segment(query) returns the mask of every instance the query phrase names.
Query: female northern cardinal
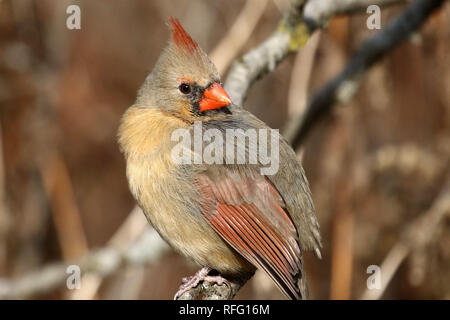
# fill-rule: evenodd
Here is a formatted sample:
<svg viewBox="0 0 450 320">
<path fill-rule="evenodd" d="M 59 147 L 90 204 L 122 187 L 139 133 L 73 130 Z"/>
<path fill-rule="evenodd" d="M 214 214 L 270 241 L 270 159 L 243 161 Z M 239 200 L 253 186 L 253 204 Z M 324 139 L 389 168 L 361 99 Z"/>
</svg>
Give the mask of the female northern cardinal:
<svg viewBox="0 0 450 320">
<path fill-rule="evenodd" d="M 174 249 L 198 262 L 204 268 L 181 286 L 176 298 L 203 279 L 223 280 L 232 279 L 245 281 L 250 278 L 258 267 L 267 273 L 284 294 L 293 299 L 306 298 L 306 285 L 301 250 L 314 250 L 320 258 L 320 235 L 308 184 L 302 167 L 296 158 L 296 154 L 282 137 L 275 141 L 279 146 L 279 166 L 277 172 L 270 175 L 261 175 L 262 161 L 233 164 L 226 162 L 209 164 L 205 163 L 179 164 L 173 159 L 173 149 L 178 142 L 172 139 L 173 132 L 179 128 L 193 133 L 195 123 L 202 123 L 202 130 L 213 129 L 225 135 L 227 129 L 243 129 L 271 130 L 264 123 L 245 110 L 232 104 L 231 100 L 220 84 L 218 72 L 207 56 L 185 31 L 178 20 L 171 18 L 172 36 L 152 71 L 140 89 L 135 103 L 127 110 L 122 119 L 118 135 L 119 144 L 127 160 L 127 175 L 131 191 L 151 224 Z M 213 268 L 222 276 L 213 276 L 208 274 Z M 267 148 L 275 148 L 272 139 Z M 247 156 L 250 147 L 246 145 L 244 152 Z"/>
</svg>

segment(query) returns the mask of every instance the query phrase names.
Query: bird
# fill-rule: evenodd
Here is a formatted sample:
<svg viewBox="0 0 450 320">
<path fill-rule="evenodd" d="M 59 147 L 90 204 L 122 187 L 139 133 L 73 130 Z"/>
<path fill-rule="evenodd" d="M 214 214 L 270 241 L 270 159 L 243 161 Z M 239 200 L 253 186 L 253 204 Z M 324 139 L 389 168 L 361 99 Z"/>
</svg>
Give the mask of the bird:
<svg viewBox="0 0 450 320">
<path fill-rule="evenodd" d="M 308 295 L 303 259 L 304 251 L 313 251 L 320 259 L 321 240 L 320 229 L 305 172 L 294 151 L 285 139 L 262 121 L 242 107 L 234 104 L 222 85 L 218 71 L 208 56 L 184 29 L 178 19 L 171 17 L 168 23 L 172 34 L 150 73 L 138 90 L 136 100 L 122 115 L 117 135 L 119 147 L 126 160 L 126 173 L 130 191 L 143 211 L 148 221 L 165 241 L 176 251 L 197 263 L 202 267 L 193 277 L 185 278 L 176 295 L 175 300 L 205 279 L 227 284 L 233 281 L 244 284 L 259 269 L 268 275 L 287 298 L 295 300 L 306 299 Z M 259 140 L 240 145 L 229 154 L 213 151 L 216 162 L 192 161 L 199 153 L 192 144 L 184 148 L 191 160 L 180 163 L 174 155 L 174 150 L 181 142 L 173 138 L 174 132 L 194 133 L 197 125 L 203 135 L 208 131 L 225 138 L 230 129 L 242 135 L 253 130 L 260 136 L 267 131 L 267 152 L 278 151 L 276 155 L 278 166 L 274 172 L 263 173 L 266 163 L 258 158 L 251 161 L 249 154 L 265 141 Z M 214 139 L 217 148 L 237 145 L 238 138 L 222 142 Z M 204 148 L 208 139 L 202 139 L 199 144 Z M 235 156 L 234 162 L 227 158 L 230 154 Z"/>
</svg>

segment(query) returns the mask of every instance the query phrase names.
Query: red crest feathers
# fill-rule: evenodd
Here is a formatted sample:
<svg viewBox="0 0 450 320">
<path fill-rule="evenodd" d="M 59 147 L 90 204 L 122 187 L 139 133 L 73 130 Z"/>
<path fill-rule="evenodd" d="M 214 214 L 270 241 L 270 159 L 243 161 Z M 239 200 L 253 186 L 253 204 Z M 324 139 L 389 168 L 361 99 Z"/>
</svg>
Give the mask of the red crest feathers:
<svg viewBox="0 0 450 320">
<path fill-rule="evenodd" d="M 180 48 L 188 50 L 190 53 L 194 53 L 198 48 L 198 44 L 189 36 L 180 23 L 178 19 L 170 17 L 169 20 L 172 26 L 172 37 L 175 44 Z"/>
</svg>

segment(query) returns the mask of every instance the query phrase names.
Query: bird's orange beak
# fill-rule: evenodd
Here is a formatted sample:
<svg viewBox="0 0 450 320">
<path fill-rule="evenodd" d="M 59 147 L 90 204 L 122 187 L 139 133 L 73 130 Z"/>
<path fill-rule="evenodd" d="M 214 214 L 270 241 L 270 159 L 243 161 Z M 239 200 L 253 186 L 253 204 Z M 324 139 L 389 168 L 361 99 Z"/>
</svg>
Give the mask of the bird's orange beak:
<svg viewBox="0 0 450 320">
<path fill-rule="evenodd" d="M 227 106 L 231 104 L 231 99 L 221 85 L 216 82 L 215 81 L 212 85 L 205 90 L 201 99 L 199 103 L 199 107 L 201 112 L 208 110 L 216 109 Z"/>
</svg>

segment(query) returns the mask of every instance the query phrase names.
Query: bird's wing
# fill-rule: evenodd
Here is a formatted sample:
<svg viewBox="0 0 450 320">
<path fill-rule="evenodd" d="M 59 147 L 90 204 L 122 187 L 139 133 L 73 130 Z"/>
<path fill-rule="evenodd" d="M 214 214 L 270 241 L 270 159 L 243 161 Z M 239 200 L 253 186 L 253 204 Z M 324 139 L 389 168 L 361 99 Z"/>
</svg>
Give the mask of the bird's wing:
<svg viewBox="0 0 450 320">
<path fill-rule="evenodd" d="M 301 299 L 303 291 L 299 289 L 298 282 L 302 276 L 302 259 L 295 227 L 288 213 L 284 208 L 284 202 L 279 193 L 269 180 L 259 174 L 248 172 L 236 171 L 224 168 L 217 172 L 208 174 L 208 172 L 198 173 L 195 179 L 195 185 L 202 198 L 202 214 L 211 226 L 237 251 L 249 261 L 266 272 L 286 295 L 293 299 Z"/>
</svg>

